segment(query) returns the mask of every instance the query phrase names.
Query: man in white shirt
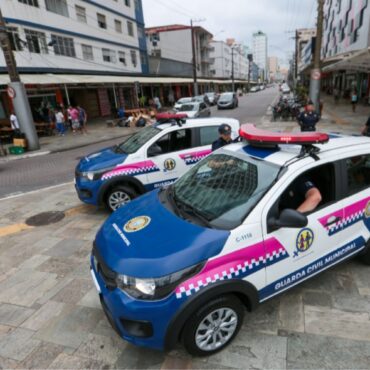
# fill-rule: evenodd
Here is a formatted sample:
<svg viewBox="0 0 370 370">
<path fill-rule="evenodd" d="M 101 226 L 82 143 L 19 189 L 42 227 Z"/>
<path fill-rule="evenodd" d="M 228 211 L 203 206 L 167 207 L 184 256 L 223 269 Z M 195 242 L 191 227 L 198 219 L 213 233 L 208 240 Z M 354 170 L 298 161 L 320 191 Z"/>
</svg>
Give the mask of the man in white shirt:
<svg viewBox="0 0 370 370">
<path fill-rule="evenodd" d="M 11 127 L 13 131 L 13 137 L 19 137 L 20 133 L 20 128 L 18 120 L 14 112 L 15 111 L 12 111 L 10 117 Z"/>
<path fill-rule="evenodd" d="M 61 111 L 60 109 L 59 109 L 55 116 L 56 118 L 56 123 L 58 134 L 61 136 L 65 136 L 65 119 L 64 115 Z"/>
</svg>

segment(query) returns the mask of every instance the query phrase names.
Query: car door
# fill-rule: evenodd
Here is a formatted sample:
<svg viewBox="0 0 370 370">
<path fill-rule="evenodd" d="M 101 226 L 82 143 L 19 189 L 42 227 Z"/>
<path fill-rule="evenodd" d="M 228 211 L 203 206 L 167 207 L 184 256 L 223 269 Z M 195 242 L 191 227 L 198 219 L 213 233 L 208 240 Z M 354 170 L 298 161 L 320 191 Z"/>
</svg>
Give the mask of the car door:
<svg viewBox="0 0 370 370">
<path fill-rule="evenodd" d="M 266 262 L 266 286 L 261 292 L 261 301 L 287 289 L 329 267 L 354 253 L 355 247 L 351 250 L 351 245 L 345 243 L 339 233 L 330 234 L 330 230 L 335 227 L 342 229 L 341 221 L 344 217 L 344 201 L 340 199 L 341 189 L 339 185 L 341 172 L 339 161 L 333 161 L 320 166 L 307 168 L 293 177 L 289 176 L 288 181 L 275 193 L 270 202 L 265 208 L 262 214 L 262 222 L 266 255 L 273 245 L 279 245 L 286 257 L 279 263 L 270 266 Z M 271 218 L 279 218 L 281 201 L 289 189 L 292 182 L 309 177 L 313 179 L 315 186 L 321 191 L 322 201 L 316 209 L 307 215 L 307 226 L 295 228 L 276 228 L 269 226 Z"/>
<path fill-rule="evenodd" d="M 341 228 L 336 227 L 331 230 L 331 234 L 339 234 L 342 239 L 348 244 L 352 243 L 357 244 L 364 244 L 370 239 L 370 153 L 362 152 L 356 153 L 352 151 L 352 155 L 342 160 L 342 168 L 344 183 L 344 191 L 345 197 L 343 200 L 343 205 L 344 219 L 340 222 Z"/>
<path fill-rule="evenodd" d="M 208 116 L 207 107 L 205 103 L 200 103 L 199 108 L 199 117 L 204 117 Z"/>
<path fill-rule="evenodd" d="M 186 155 L 195 145 L 195 138 L 194 129 L 188 128 L 180 128 L 164 134 L 154 143 L 147 149 L 147 156 L 148 160 L 152 161 L 158 170 L 147 174 L 147 183 L 146 188 L 149 190 L 173 183 L 180 176 L 187 171 L 188 167 L 182 157 Z"/>
</svg>

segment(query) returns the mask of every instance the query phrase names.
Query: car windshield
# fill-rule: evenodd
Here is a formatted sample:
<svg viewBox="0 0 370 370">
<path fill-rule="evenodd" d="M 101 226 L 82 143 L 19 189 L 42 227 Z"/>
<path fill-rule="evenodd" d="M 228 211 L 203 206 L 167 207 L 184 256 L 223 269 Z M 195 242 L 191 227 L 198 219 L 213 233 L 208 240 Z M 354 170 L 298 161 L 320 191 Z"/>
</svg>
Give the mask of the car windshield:
<svg viewBox="0 0 370 370">
<path fill-rule="evenodd" d="M 232 93 L 225 93 L 227 94 L 222 94 L 220 98 L 221 101 L 227 101 L 232 99 L 233 95 Z"/>
<path fill-rule="evenodd" d="M 279 167 L 270 163 L 248 157 L 238 158 L 235 154 L 231 155 L 223 154 L 212 154 L 190 170 L 168 189 L 168 194 L 171 194 L 175 208 L 199 220 L 201 224 L 211 228 L 231 230 L 239 226 L 265 193 L 273 184 L 279 172 Z"/>
<path fill-rule="evenodd" d="M 212 98 L 214 97 L 215 93 L 206 93 L 207 97 Z"/>
<path fill-rule="evenodd" d="M 122 152 L 127 154 L 131 154 L 136 152 L 143 145 L 159 133 L 161 132 L 161 130 L 152 126 L 150 126 L 143 128 L 143 129 L 127 139 L 127 140 L 116 147 L 116 151 L 118 152 Z"/>
<path fill-rule="evenodd" d="M 179 100 L 178 101 L 177 103 L 179 104 L 182 104 L 190 102 L 192 99 L 190 98 L 183 98 Z"/>
<path fill-rule="evenodd" d="M 179 111 L 183 112 L 190 111 L 196 111 L 198 107 L 198 105 L 196 104 L 183 104 L 179 109 Z"/>
</svg>

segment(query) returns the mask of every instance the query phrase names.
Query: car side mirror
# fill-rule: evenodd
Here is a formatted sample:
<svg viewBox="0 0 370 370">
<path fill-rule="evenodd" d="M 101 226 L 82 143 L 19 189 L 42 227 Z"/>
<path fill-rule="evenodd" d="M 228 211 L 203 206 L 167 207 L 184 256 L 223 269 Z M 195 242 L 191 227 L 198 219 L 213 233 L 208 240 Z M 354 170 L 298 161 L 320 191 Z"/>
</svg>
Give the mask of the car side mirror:
<svg viewBox="0 0 370 370">
<path fill-rule="evenodd" d="M 147 152 L 148 156 L 148 157 L 152 157 L 162 154 L 162 150 L 160 146 L 155 144 L 150 147 L 149 146 L 148 153 Z"/>
<path fill-rule="evenodd" d="M 284 209 L 280 214 L 279 218 L 271 217 L 268 221 L 268 225 L 269 229 L 276 230 L 282 228 L 302 228 L 307 226 L 308 220 L 307 216 L 295 210 L 291 209 Z"/>
</svg>

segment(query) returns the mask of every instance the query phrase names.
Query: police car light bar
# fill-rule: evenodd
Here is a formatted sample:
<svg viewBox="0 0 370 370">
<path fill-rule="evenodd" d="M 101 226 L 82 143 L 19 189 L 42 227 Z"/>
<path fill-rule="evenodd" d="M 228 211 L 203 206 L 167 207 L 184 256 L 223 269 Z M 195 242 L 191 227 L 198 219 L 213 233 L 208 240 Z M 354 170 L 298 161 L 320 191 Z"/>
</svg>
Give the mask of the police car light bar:
<svg viewBox="0 0 370 370">
<path fill-rule="evenodd" d="M 156 116 L 157 121 L 161 121 L 180 120 L 184 120 L 189 117 L 186 115 L 188 114 L 181 113 L 183 114 L 175 113 L 177 114 L 171 113 L 160 113 L 156 115 Z"/>
<path fill-rule="evenodd" d="M 325 133 L 315 132 L 293 133 L 287 133 L 273 132 L 260 129 L 256 128 L 253 124 L 245 124 L 241 126 L 239 133 L 240 137 L 244 138 L 251 144 L 257 144 L 261 145 L 265 144 L 270 145 L 287 144 L 304 145 L 302 146 L 317 144 L 323 144 L 329 142 L 329 136 Z"/>
</svg>

